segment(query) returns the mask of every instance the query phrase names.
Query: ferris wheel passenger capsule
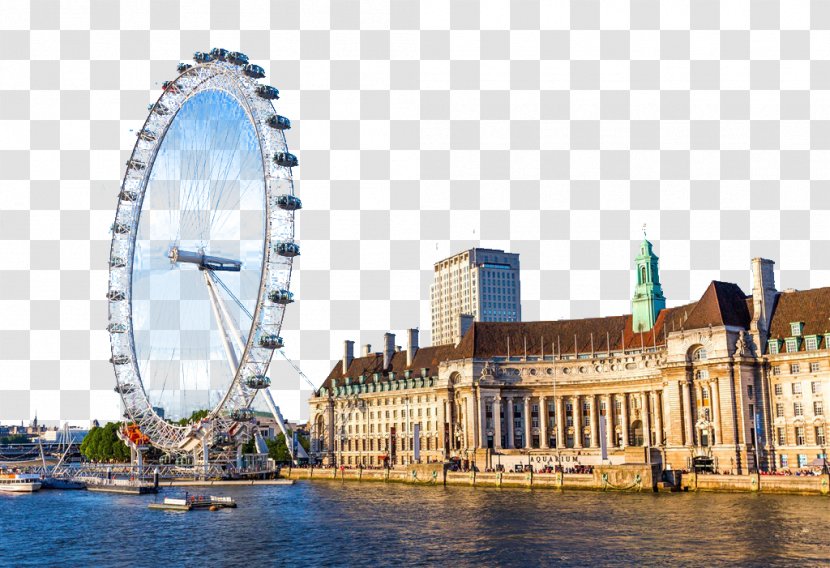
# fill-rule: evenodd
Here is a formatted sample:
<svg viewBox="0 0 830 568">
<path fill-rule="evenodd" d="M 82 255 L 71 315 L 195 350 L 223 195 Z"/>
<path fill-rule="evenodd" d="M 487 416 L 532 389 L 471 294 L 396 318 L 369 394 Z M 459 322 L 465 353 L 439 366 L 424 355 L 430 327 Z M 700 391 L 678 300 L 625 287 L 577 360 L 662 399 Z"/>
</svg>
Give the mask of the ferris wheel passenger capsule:
<svg viewBox="0 0 830 568">
<path fill-rule="evenodd" d="M 300 249 L 298 244 L 294 242 L 290 241 L 286 241 L 275 244 L 275 252 L 281 256 L 288 257 L 294 257 L 300 255 Z"/>
<path fill-rule="evenodd" d="M 206 53 L 197 51 L 193 55 L 193 60 L 199 63 L 205 63 L 209 62 L 213 59 L 210 53 Z"/>
<path fill-rule="evenodd" d="M 237 422 L 246 422 L 250 421 L 253 417 L 253 413 L 250 409 L 244 408 L 242 409 L 237 409 L 233 410 L 230 414 L 231 419 Z"/>
<path fill-rule="evenodd" d="M 234 64 L 244 66 L 248 64 L 249 60 L 248 56 L 241 52 L 234 51 L 227 54 L 227 60 Z"/>
<path fill-rule="evenodd" d="M 286 167 L 298 167 L 298 160 L 296 156 L 290 153 L 286 152 L 279 152 L 274 155 L 274 160 L 279 166 Z"/>
<path fill-rule="evenodd" d="M 284 345 L 284 342 L 282 338 L 276 335 L 268 334 L 261 337 L 259 341 L 260 346 L 267 349 L 282 349 Z"/>
<path fill-rule="evenodd" d="M 254 64 L 249 64 L 244 66 L 243 72 L 248 76 L 255 79 L 260 79 L 265 77 L 265 71 L 261 66 Z"/>
<path fill-rule="evenodd" d="M 213 48 L 210 54 L 212 58 L 216 60 L 220 60 L 225 61 L 229 53 L 227 49 L 221 48 Z"/>
<path fill-rule="evenodd" d="M 293 211 L 298 210 L 302 208 L 302 203 L 300 199 L 293 195 L 288 194 L 284 194 L 277 197 L 277 204 L 281 209 L 289 211 Z"/>
<path fill-rule="evenodd" d="M 174 93 L 180 92 L 178 87 L 175 83 L 174 81 L 164 81 L 162 84 L 162 89 L 169 92 Z"/>
<path fill-rule="evenodd" d="M 183 73 L 192 68 L 192 65 L 188 63 L 180 62 L 177 66 L 177 70 L 179 73 Z"/>
<path fill-rule="evenodd" d="M 272 290 L 268 296 L 271 301 L 278 304 L 285 305 L 292 303 L 294 300 L 293 293 L 287 290 L 281 289 L 277 290 Z"/>
<path fill-rule="evenodd" d="M 268 85 L 258 85 L 256 89 L 257 95 L 264 99 L 273 100 L 279 99 L 279 93 L 278 89 L 272 86 Z"/>
<path fill-rule="evenodd" d="M 130 357 L 126 355 L 117 355 L 119 356 L 114 356 L 110 358 L 110 362 L 116 365 L 124 365 L 130 363 Z"/>
<path fill-rule="evenodd" d="M 110 290 L 106 296 L 109 300 L 114 302 L 118 301 L 122 301 L 126 299 L 126 296 L 124 292 L 119 290 Z"/>
<path fill-rule="evenodd" d="M 136 387 L 130 384 L 118 384 L 114 389 L 115 392 L 121 394 L 128 394 L 135 391 Z M 125 413 L 125 418 L 130 418 L 129 415 Z"/>
<path fill-rule="evenodd" d="M 291 128 L 291 121 L 287 118 L 283 116 L 277 115 L 272 115 L 267 121 L 267 125 L 278 130 L 287 130 Z"/>
<path fill-rule="evenodd" d="M 267 376 L 261 375 L 255 375 L 249 376 L 246 380 L 246 384 L 248 388 L 255 389 L 262 389 L 267 388 L 271 385 L 271 380 Z"/>
<path fill-rule="evenodd" d="M 129 234 L 131 230 L 129 224 L 117 222 L 112 225 L 111 229 L 114 233 L 122 235 Z"/>
<path fill-rule="evenodd" d="M 143 129 L 137 132 L 137 137 L 142 140 L 151 142 L 157 140 L 157 135 L 153 132 L 149 130 Z"/>
</svg>

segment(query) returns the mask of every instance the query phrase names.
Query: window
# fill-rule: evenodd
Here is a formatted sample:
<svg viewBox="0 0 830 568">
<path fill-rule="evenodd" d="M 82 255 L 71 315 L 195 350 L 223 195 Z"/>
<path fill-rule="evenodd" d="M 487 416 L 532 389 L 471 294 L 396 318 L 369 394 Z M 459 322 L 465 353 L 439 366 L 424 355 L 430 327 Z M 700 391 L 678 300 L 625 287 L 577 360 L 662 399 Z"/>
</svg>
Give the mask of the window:
<svg viewBox="0 0 830 568">
<path fill-rule="evenodd" d="M 815 432 L 816 444 L 822 446 L 826 444 L 825 432 L 823 426 L 815 426 Z"/>
<path fill-rule="evenodd" d="M 780 344 L 778 340 L 776 339 L 770 339 L 768 343 L 769 345 L 769 353 L 772 354 L 778 354 L 780 349 Z"/>
<path fill-rule="evenodd" d="M 801 382 L 793 382 L 791 385 L 791 391 L 793 395 L 798 395 L 802 394 L 802 387 Z"/>
<path fill-rule="evenodd" d="M 790 365 L 790 373 L 792 374 L 796 374 L 800 373 L 800 366 L 798 363 L 794 363 Z"/>
<path fill-rule="evenodd" d="M 693 361 L 697 361 L 706 360 L 707 358 L 707 354 L 705 349 L 701 347 L 694 351 L 692 355 L 692 359 Z"/>
<path fill-rule="evenodd" d="M 796 445 L 804 445 L 805 443 L 805 438 L 804 427 L 797 427 L 795 428 L 796 438 Z"/>
<path fill-rule="evenodd" d="M 812 394 L 820 394 L 821 392 L 821 383 L 817 381 L 813 381 L 812 383 L 811 381 L 811 388 Z"/>
<path fill-rule="evenodd" d="M 749 398 L 753 398 L 754 394 L 754 390 L 753 385 L 748 385 L 747 388 L 747 394 Z"/>
<path fill-rule="evenodd" d="M 784 445 L 786 445 L 786 432 L 785 428 L 780 427 L 776 429 L 777 435 L 777 443 L 779 446 Z"/>
<path fill-rule="evenodd" d="M 780 396 L 783 394 L 783 388 L 782 384 L 779 383 L 774 385 L 774 389 L 775 395 Z"/>
<path fill-rule="evenodd" d="M 786 351 L 789 353 L 798 352 L 798 342 L 796 338 L 787 338 L 785 342 L 786 346 Z"/>
<path fill-rule="evenodd" d="M 823 408 L 823 401 L 814 401 L 813 403 L 813 407 L 814 415 L 817 416 L 822 416 L 824 415 Z"/>
<path fill-rule="evenodd" d="M 803 403 L 799 402 L 795 402 L 793 403 L 794 415 L 798 417 L 803 416 Z"/>
<path fill-rule="evenodd" d="M 816 336 L 810 336 L 805 338 L 805 346 L 806 350 L 810 351 L 814 351 L 818 349 L 818 340 Z"/>
<path fill-rule="evenodd" d="M 776 417 L 780 418 L 784 416 L 784 404 L 782 403 L 776 403 Z"/>
<path fill-rule="evenodd" d="M 791 328 L 791 334 L 794 336 L 800 336 L 802 332 L 802 328 L 803 324 L 802 322 L 793 322 L 790 324 Z"/>
<path fill-rule="evenodd" d="M 798 466 L 799 468 L 804 467 L 807 465 L 807 455 L 805 454 L 798 454 Z"/>
<path fill-rule="evenodd" d="M 788 455 L 784 454 L 782 454 L 778 457 L 780 457 L 780 467 L 783 468 L 788 468 Z"/>
<path fill-rule="evenodd" d="M 696 371 L 696 378 L 699 380 L 705 380 L 709 378 L 709 375 L 707 370 L 700 370 Z"/>
<path fill-rule="evenodd" d="M 781 372 L 780 366 L 777 365 L 772 367 L 772 375 L 774 376 L 778 376 L 782 373 Z"/>
<path fill-rule="evenodd" d="M 820 368 L 820 366 L 819 362 L 811 362 L 810 365 L 810 372 L 819 372 Z"/>
</svg>

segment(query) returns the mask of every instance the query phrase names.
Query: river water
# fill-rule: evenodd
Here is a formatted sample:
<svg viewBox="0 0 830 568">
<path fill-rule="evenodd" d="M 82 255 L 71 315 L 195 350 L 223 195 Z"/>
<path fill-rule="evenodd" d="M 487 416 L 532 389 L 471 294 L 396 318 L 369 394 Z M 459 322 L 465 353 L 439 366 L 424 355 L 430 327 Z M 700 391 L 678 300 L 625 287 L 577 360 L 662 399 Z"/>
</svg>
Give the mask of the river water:
<svg viewBox="0 0 830 568">
<path fill-rule="evenodd" d="M 178 490 L 166 490 L 157 496 L 117 496 L 80 491 L 42 491 L 29 495 L 0 495 L 0 566 L 263 566 L 454 565 L 458 566 L 625 565 L 826 565 L 830 560 L 830 498 L 736 494 L 645 494 L 475 488 L 325 481 L 284 486 L 193 488 L 200 492 L 232 496 L 239 503 L 239 509 L 182 513 L 148 510 L 147 504 L 166 495 L 180 494 Z"/>
</svg>

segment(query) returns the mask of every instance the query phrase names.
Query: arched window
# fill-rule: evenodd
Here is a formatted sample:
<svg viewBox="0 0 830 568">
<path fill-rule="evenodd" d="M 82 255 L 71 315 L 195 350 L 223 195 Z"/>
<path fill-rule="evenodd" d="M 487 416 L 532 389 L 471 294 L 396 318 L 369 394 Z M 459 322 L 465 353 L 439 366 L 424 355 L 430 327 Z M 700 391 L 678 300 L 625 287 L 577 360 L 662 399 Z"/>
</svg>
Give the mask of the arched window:
<svg viewBox="0 0 830 568">
<path fill-rule="evenodd" d="M 692 359 L 693 361 L 697 361 L 706 360 L 707 358 L 707 354 L 705 349 L 701 347 L 701 348 L 696 349 L 692 354 Z"/>
<path fill-rule="evenodd" d="M 640 282 L 643 283 L 647 282 L 646 281 L 646 268 L 645 266 L 641 266 L 641 271 L 640 269 L 641 275 Z"/>
</svg>

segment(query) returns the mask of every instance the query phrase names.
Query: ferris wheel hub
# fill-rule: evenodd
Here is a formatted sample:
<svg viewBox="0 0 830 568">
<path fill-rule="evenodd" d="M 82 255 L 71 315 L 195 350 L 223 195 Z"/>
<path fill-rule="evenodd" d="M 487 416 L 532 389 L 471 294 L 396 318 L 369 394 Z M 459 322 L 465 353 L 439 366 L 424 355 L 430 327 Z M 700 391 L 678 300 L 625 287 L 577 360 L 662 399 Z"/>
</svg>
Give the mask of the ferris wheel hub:
<svg viewBox="0 0 830 568">
<path fill-rule="evenodd" d="M 240 272 L 242 263 L 238 260 L 228 259 L 220 257 L 206 255 L 202 252 L 197 252 L 181 250 L 177 247 L 172 247 L 168 254 L 171 264 L 184 263 L 196 264 L 199 269 L 203 270 L 207 269 L 215 271 L 225 271 Z"/>
</svg>

